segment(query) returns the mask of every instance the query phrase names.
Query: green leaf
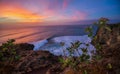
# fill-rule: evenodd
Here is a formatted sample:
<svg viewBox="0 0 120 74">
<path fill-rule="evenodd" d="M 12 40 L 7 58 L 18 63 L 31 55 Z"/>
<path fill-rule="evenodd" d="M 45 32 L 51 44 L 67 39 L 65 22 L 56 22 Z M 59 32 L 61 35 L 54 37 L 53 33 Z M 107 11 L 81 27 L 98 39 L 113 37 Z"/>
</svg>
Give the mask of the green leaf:
<svg viewBox="0 0 120 74">
<path fill-rule="evenodd" d="M 96 55 L 95 58 L 97 60 L 99 60 L 103 58 L 99 55 Z"/>
<path fill-rule="evenodd" d="M 59 58 L 59 61 L 60 63 L 64 63 L 65 62 L 63 58 Z"/>
<path fill-rule="evenodd" d="M 86 70 L 84 70 L 83 74 L 88 74 Z"/>
<path fill-rule="evenodd" d="M 84 53 L 88 52 L 87 48 L 81 48 L 82 52 Z"/>
<path fill-rule="evenodd" d="M 3 50 L 4 53 L 7 49 L 8 48 L 6 48 L 1 49 Z"/>
<path fill-rule="evenodd" d="M 88 55 L 86 55 L 86 59 L 89 59 L 91 57 Z"/>
<path fill-rule="evenodd" d="M 108 30 L 108 31 L 112 31 L 110 27 L 106 27 L 104 28 Z"/>
<path fill-rule="evenodd" d="M 111 63 L 108 63 L 108 68 L 111 69 L 112 69 L 112 67 Z"/>
<path fill-rule="evenodd" d="M 0 57 L 3 57 L 3 53 L 1 51 L 0 53 Z"/>
<path fill-rule="evenodd" d="M 97 38 L 97 36 L 94 36 L 94 40 L 98 39 Z"/>
<path fill-rule="evenodd" d="M 92 37 L 93 35 L 93 33 L 90 33 L 89 32 L 88 37 Z"/>
<path fill-rule="evenodd" d="M 92 28 L 90 27 L 88 27 L 84 30 L 87 32 L 91 32 L 92 30 Z"/>
<path fill-rule="evenodd" d="M 102 48 L 100 44 L 98 43 L 96 46 L 96 48 L 98 51 Z"/>
<path fill-rule="evenodd" d="M 15 56 L 15 60 L 19 60 L 20 58 L 20 56 Z"/>
<path fill-rule="evenodd" d="M 17 53 L 14 51 L 11 53 L 15 55 Z"/>
<path fill-rule="evenodd" d="M 99 24 L 104 24 L 104 22 L 102 21 L 100 21 Z"/>
</svg>

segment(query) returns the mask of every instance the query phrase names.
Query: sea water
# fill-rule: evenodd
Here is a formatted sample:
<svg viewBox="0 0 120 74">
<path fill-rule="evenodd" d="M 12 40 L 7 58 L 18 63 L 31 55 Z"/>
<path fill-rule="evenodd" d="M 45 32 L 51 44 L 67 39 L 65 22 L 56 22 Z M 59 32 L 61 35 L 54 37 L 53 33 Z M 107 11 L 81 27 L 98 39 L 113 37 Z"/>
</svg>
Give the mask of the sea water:
<svg viewBox="0 0 120 74">
<path fill-rule="evenodd" d="M 13 26 L 7 25 L 5 26 L 0 27 L 0 44 L 4 43 L 5 42 L 9 39 L 15 39 L 16 41 L 16 43 L 29 43 L 35 45 L 34 50 L 45 50 L 49 51 L 54 54 L 57 55 L 63 55 L 63 50 L 67 48 L 68 47 L 70 47 L 70 43 L 72 42 L 79 41 L 85 43 L 89 42 L 88 43 L 90 46 L 87 48 L 91 51 L 95 49 L 93 45 L 90 44 L 91 40 L 92 39 L 88 37 L 86 31 L 85 33 L 85 28 L 90 27 L 88 26 L 92 26 L 93 30 L 94 35 L 95 34 L 97 29 L 97 27 L 92 25 L 62 25 L 46 26 L 41 25 L 37 26 L 39 25 L 33 26 L 19 26 L 15 25 Z M 63 46 L 62 46 L 58 43 L 63 42 L 66 44 Z M 80 45 L 80 49 L 82 47 L 86 47 L 83 45 L 81 47 Z M 66 50 L 66 54 L 69 55 L 67 51 Z M 75 56 L 77 56 L 76 54 L 75 52 Z M 52 40 L 52 44 L 51 42 Z"/>
</svg>

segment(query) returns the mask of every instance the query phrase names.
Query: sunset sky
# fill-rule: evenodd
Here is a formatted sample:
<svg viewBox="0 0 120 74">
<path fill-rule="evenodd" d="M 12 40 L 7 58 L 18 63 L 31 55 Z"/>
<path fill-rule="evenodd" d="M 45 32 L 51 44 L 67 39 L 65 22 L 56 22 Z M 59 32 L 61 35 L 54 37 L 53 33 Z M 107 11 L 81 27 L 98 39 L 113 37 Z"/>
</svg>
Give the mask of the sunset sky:
<svg viewBox="0 0 120 74">
<path fill-rule="evenodd" d="M 101 17 L 106 17 L 110 19 L 120 19 L 120 0 L 0 0 L 0 22 L 72 22 L 84 20 L 92 20 L 97 19 Z"/>
</svg>

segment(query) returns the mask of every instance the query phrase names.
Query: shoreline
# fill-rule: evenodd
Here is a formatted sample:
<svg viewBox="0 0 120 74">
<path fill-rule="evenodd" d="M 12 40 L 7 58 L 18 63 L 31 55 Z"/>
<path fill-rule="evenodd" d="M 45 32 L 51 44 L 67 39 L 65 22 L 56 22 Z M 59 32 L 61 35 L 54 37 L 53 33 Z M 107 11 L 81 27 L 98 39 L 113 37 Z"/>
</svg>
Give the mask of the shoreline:
<svg viewBox="0 0 120 74">
<path fill-rule="evenodd" d="M 15 48 L 17 52 L 15 52 L 21 56 L 20 60 L 16 61 L 13 61 L 13 65 L 9 65 L 5 67 L 3 72 L 7 72 L 3 74 L 18 74 L 16 73 L 25 74 L 30 74 L 34 73 L 38 74 L 40 73 L 47 74 L 45 73 L 52 74 L 58 74 L 62 73 L 65 74 L 68 72 L 66 71 L 72 72 L 72 74 L 76 73 L 73 69 L 68 67 L 62 68 L 62 66 L 63 64 L 59 62 L 59 58 L 63 56 L 56 56 L 51 53 L 50 52 L 45 50 L 46 51 L 39 50 L 35 51 L 33 50 L 34 46 L 31 44 L 26 43 L 22 43 L 20 44 L 15 44 L 14 48 Z M 112 32 L 108 31 L 104 29 L 99 29 L 99 30 L 96 35 L 97 37 L 97 39 L 95 41 L 94 39 L 89 42 L 92 43 L 96 48 L 97 43 L 100 43 L 101 45 L 101 51 L 99 51 L 94 55 L 100 55 L 103 57 L 99 60 L 97 60 L 91 59 L 90 63 L 87 64 L 83 63 L 77 64 L 80 65 L 84 65 L 83 71 L 86 70 L 88 71 L 86 72 L 90 72 L 90 74 L 96 73 L 105 74 L 109 73 L 112 74 L 116 74 L 120 73 L 119 64 L 120 60 L 119 62 L 120 54 L 119 56 L 120 50 L 120 25 L 114 25 L 109 27 L 112 29 Z M 58 37 L 52 39 L 59 43 L 64 40 L 66 36 L 64 37 Z M 72 39 L 69 35 L 67 38 L 67 40 L 69 36 L 70 38 L 71 39 L 66 41 L 70 41 Z M 77 71 L 77 72 L 82 73 L 82 71 Z M 81 40 L 85 41 L 86 39 L 84 36 L 85 40 L 83 39 Z M 0 70 L 1 72 L 1 69 L 4 67 L 1 67 Z M 44 69 L 44 71 L 42 70 L 40 69 Z M 75 39 L 77 39 L 76 36 Z M 74 35 L 73 38 L 74 40 Z M 2 63 L 1 61 L 0 64 Z M 59 51 L 58 53 L 60 53 Z M 109 41 L 110 40 L 112 41 Z"/>
</svg>

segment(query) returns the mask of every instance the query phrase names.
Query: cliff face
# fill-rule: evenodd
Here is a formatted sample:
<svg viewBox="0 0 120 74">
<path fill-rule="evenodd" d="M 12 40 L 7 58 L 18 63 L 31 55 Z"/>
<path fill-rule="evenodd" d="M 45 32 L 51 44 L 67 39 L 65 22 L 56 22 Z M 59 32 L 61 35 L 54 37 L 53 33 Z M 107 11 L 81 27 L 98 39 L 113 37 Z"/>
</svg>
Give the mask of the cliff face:
<svg viewBox="0 0 120 74">
<path fill-rule="evenodd" d="M 8 63 L 9 61 L 10 60 L 4 61 L 1 60 L 1 54 L 0 57 L 0 74 L 27 74 L 25 73 L 32 74 L 36 74 L 37 71 L 36 71 L 33 73 L 27 73 L 30 72 L 36 69 L 39 69 L 41 73 L 37 73 L 39 74 L 43 74 L 47 73 L 41 70 L 45 69 L 46 72 L 49 68 L 53 68 L 50 66 L 52 66 L 57 63 L 58 63 L 58 57 L 53 55 L 47 51 L 43 51 L 37 50 L 39 51 L 33 51 L 34 45 L 26 43 L 22 43 L 20 44 L 14 44 L 14 46 L 9 46 L 9 49 L 11 50 L 10 48 L 15 48 L 13 49 L 17 51 L 15 52 L 18 56 L 19 54 L 19 60 L 13 60 L 12 63 Z M 12 52 L 8 53 L 7 52 L 3 52 L 3 53 L 7 53 L 3 55 L 3 58 L 11 58 L 10 55 Z M 2 52 L 3 48 L 4 47 L 0 46 L 0 52 Z"/>
<path fill-rule="evenodd" d="M 102 65 L 105 67 L 109 64 L 111 64 L 112 68 L 107 70 L 108 74 L 120 74 L 120 24 L 115 24 L 117 25 L 111 25 L 107 27 L 110 27 L 111 31 L 109 31 L 103 27 L 104 28 L 99 28 L 97 32 L 96 37 L 97 38 L 93 39 L 92 43 L 95 47 L 98 43 L 101 47 L 100 51 L 97 51 L 96 54 L 98 54 L 102 56 L 103 57 L 101 61 Z"/>
<path fill-rule="evenodd" d="M 110 45 L 115 43 L 120 42 L 120 24 L 117 24 L 113 25 L 107 26 L 110 27 L 111 31 L 108 30 L 103 27 L 98 29 L 98 30 L 96 34 L 96 39 L 93 39 L 92 43 L 94 44 L 99 43 L 101 45 Z"/>
</svg>

